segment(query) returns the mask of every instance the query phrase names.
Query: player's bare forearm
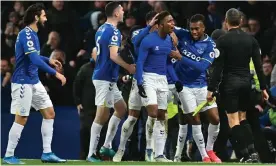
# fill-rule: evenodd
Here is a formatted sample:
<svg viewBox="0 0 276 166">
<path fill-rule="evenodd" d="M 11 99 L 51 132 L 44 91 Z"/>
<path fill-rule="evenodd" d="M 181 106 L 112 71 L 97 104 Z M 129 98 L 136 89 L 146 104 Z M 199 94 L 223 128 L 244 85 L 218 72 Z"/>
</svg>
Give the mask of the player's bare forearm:
<svg viewBox="0 0 276 166">
<path fill-rule="evenodd" d="M 127 70 L 128 70 L 129 64 L 128 64 L 118 55 L 118 51 L 119 47 L 117 46 L 110 46 L 110 59 L 117 64 Z"/>
<path fill-rule="evenodd" d="M 128 70 L 129 63 L 128 65 L 118 54 L 117 56 L 113 56 L 111 57 L 112 61 L 119 65 L 125 69 Z"/>
</svg>

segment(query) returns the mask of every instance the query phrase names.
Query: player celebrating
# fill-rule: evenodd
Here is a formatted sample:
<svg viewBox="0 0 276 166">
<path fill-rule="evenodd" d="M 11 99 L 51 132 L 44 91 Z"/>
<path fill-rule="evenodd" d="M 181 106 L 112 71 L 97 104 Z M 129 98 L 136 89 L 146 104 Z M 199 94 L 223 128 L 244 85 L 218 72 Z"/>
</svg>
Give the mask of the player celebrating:
<svg viewBox="0 0 276 166">
<path fill-rule="evenodd" d="M 191 116 L 194 111 L 198 105 L 206 100 L 207 90 L 206 71 L 210 66 L 214 60 L 217 52 L 215 48 L 214 42 L 206 35 L 204 33 L 205 28 L 204 23 L 204 15 L 197 14 L 192 16 L 190 20 L 190 32 L 184 29 L 179 28 L 175 28 L 175 32 L 179 40 L 179 44 L 178 47 L 181 53 L 181 54 L 177 51 L 172 51 L 172 57 L 178 60 L 175 66 L 176 73 L 183 85 L 183 90 L 179 94 L 182 105 L 184 111 L 187 116 Z M 221 162 L 221 160 L 217 157 L 213 151 L 213 146 L 219 132 L 219 119 L 216 102 L 202 109 L 202 112 L 206 111 L 207 116 L 210 123 L 208 130 L 208 137 L 206 149 L 203 135 L 201 129 L 201 124 L 200 120 L 199 115 L 194 116 L 191 121 L 192 127 L 192 131 L 193 137 L 201 154 L 202 158 L 204 162 Z M 187 133 L 187 125 L 182 125 L 180 129 L 181 130 L 177 144 L 177 149 L 174 161 L 180 161 L 181 154 Z M 184 141 L 179 141 L 182 137 Z"/>
<path fill-rule="evenodd" d="M 165 11 L 159 14 L 157 23 L 158 25 L 158 31 L 155 31 L 146 36 L 142 41 L 139 49 L 139 53 L 137 63 L 137 71 L 136 76 L 139 93 L 143 98 L 145 104 L 147 108 L 148 114 L 151 118 L 157 118 L 154 125 L 153 129 L 153 133 L 155 152 L 155 160 L 158 162 L 169 162 L 170 160 L 166 159 L 163 154 L 165 142 L 165 111 L 167 108 L 167 104 L 168 84 L 166 76 L 167 70 L 167 59 L 170 58 L 169 55 L 173 47 L 172 39 L 169 34 L 173 32 L 174 26 L 174 21 L 172 17 L 169 12 Z"/>
<path fill-rule="evenodd" d="M 87 160 L 91 162 L 96 162 L 100 161 L 96 154 L 96 149 L 100 135 L 101 130 L 103 125 L 108 121 L 110 108 L 114 107 L 115 111 L 109 122 L 105 142 L 103 146 L 100 150 L 100 154 L 106 156 L 113 157 L 116 153 L 112 150 L 111 145 L 112 141 L 116 133 L 117 129 L 122 117 L 125 115 L 126 105 L 120 92 L 116 84 L 118 76 L 119 70 L 119 65 L 126 69 L 131 73 L 135 73 L 135 65 L 130 65 L 123 61 L 121 57 L 118 54 L 121 43 L 121 33 L 116 27 L 118 23 L 123 21 L 124 12 L 122 7 L 119 3 L 115 2 L 111 2 L 106 5 L 105 11 L 107 18 L 106 23 L 101 26 L 96 33 L 95 37 L 97 50 L 97 56 L 95 69 L 93 75 L 93 83 L 95 87 L 96 91 L 95 103 L 97 106 L 97 113 L 91 128 L 90 148 Z"/>
<path fill-rule="evenodd" d="M 38 76 L 38 68 L 54 76 L 61 81 L 63 86 L 66 82 L 66 78 L 61 74 L 57 72 L 44 62 L 49 63 L 60 69 L 62 66 L 60 62 L 40 55 L 40 46 L 37 34 L 39 24 L 43 26 L 47 19 L 45 13 L 44 6 L 41 4 L 34 4 L 27 9 L 24 16 L 24 24 L 27 25 L 24 29 L 19 32 L 15 45 L 16 63 L 15 71 L 12 78 L 12 94 L 11 113 L 15 115 L 15 120 L 10 130 L 8 143 L 6 153 L 3 162 L 7 164 L 25 164 L 14 156 L 14 152 L 20 138 L 23 129 L 27 121 L 30 111 L 31 106 L 40 111 L 43 117 L 41 129 L 43 145 L 43 153 L 41 158 L 42 162 L 51 162 L 55 163 L 66 162 L 66 160 L 58 158 L 51 150 L 51 145 L 53 133 L 53 126 L 55 114 L 52 103 L 44 87 L 41 83 Z"/>
<path fill-rule="evenodd" d="M 120 140 L 120 144 L 117 152 L 113 159 L 114 162 L 120 162 L 124 154 L 126 143 L 132 133 L 134 125 L 139 117 L 142 104 L 141 97 L 138 93 L 137 80 L 136 82 L 135 75 L 134 74 L 134 78 L 132 82 L 132 87 L 129 98 L 129 115 L 122 127 Z M 143 38 L 147 35 L 152 31 L 156 30 L 156 26 L 155 25 L 157 13 L 155 12 L 151 11 L 147 13 L 146 17 L 147 27 L 133 31 L 131 40 L 133 44 L 135 52 L 134 53 L 134 60 L 137 60 L 137 57 L 140 44 Z M 147 123 L 146 126 L 146 139 L 147 143 L 145 159 L 147 161 L 153 161 L 152 147 L 151 142 L 152 144 L 152 132 L 148 132 L 152 130 L 155 119 L 148 117 Z"/>
</svg>

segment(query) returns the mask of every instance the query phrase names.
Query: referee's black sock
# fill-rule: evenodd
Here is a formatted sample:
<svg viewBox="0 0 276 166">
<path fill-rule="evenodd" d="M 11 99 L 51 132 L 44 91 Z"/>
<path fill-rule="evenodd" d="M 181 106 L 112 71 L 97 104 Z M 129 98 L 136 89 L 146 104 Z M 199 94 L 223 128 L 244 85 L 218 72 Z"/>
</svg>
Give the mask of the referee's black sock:
<svg viewBox="0 0 276 166">
<path fill-rule="evenodd" d="M 244 120 L 240 122 L 240 125 L 244 127 L 244 133 L 246 141 L 246 142 L 248 146 L 247 147 L 250 155 L 251 154 L 256 153 L 255 147 L 254 144 L 253 134 L 251 128 L 251 127 L 247 121 L 248 120 Z"/>
<path fill-rule="evenodd" d="M 235 141 L 236 139 L 237 143 L 237 147 L 239 147 L 239 149 L 243 157 L 247 159 L 248 157 L 249 159 L 249 155 L 246 142 L 244 132 L 244 127 L 240 125 L 234 125 L 236 126 L 232 127 L 232 135 Z"/>
</svg>

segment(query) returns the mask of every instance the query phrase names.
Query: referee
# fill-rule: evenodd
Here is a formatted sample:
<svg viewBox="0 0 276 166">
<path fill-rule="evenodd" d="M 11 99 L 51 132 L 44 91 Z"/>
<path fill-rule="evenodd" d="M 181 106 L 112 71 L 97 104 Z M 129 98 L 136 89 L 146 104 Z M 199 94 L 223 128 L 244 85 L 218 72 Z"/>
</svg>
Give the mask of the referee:
<svg viewBox="0 0 276 166">
<path fill-rule="evenodd" d="M 208 88 L 207 100 L 210 101 L 213 99 L 212 95 L 220 81 L 221 81 L 219 89 L 221 96 L 222 107 L 226 112 L 233 139 L 235 139 L 242 155 L 241 162 L 258 162 L 259 158 L 254 146 L 252 131 L 248 126 L 246 119 L 246 111 L 250 106 L 251 78 L 249 66 L 250 59 L 252 58 L 260 84 L 264 100 L 268 100 L 269 97 L 265 89 L 265 84 L 264 77 L 261 65 L 261 58 L 259 45 L 255 39 L 251 36 L 242 31 L 239 27 L 241 20 L 241 14 L 237 9 L 231 8 L 226 13 L 226 22 L 228 33 L 221 37 L 217 41 L 217 47 L 220 52 L 220 56 L 217 60 Z M 222 75 L 222 82 L 221 79 L 221 73 Z"/>
</svg>

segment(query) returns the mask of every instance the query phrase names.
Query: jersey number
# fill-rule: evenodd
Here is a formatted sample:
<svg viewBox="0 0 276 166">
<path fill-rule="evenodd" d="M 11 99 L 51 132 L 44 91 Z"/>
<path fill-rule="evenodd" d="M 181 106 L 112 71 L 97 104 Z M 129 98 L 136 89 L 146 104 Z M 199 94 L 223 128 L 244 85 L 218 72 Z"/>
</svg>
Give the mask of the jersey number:
<svg viewBox="0 0 276 166">
<path fill-rule="evenodd" d="M 97 53 L 97 57 L 100 53 L 100 48 L 99 41 L 101 37 L 102 36 L 98 36 L 96 41 Z"/>
</svg>

